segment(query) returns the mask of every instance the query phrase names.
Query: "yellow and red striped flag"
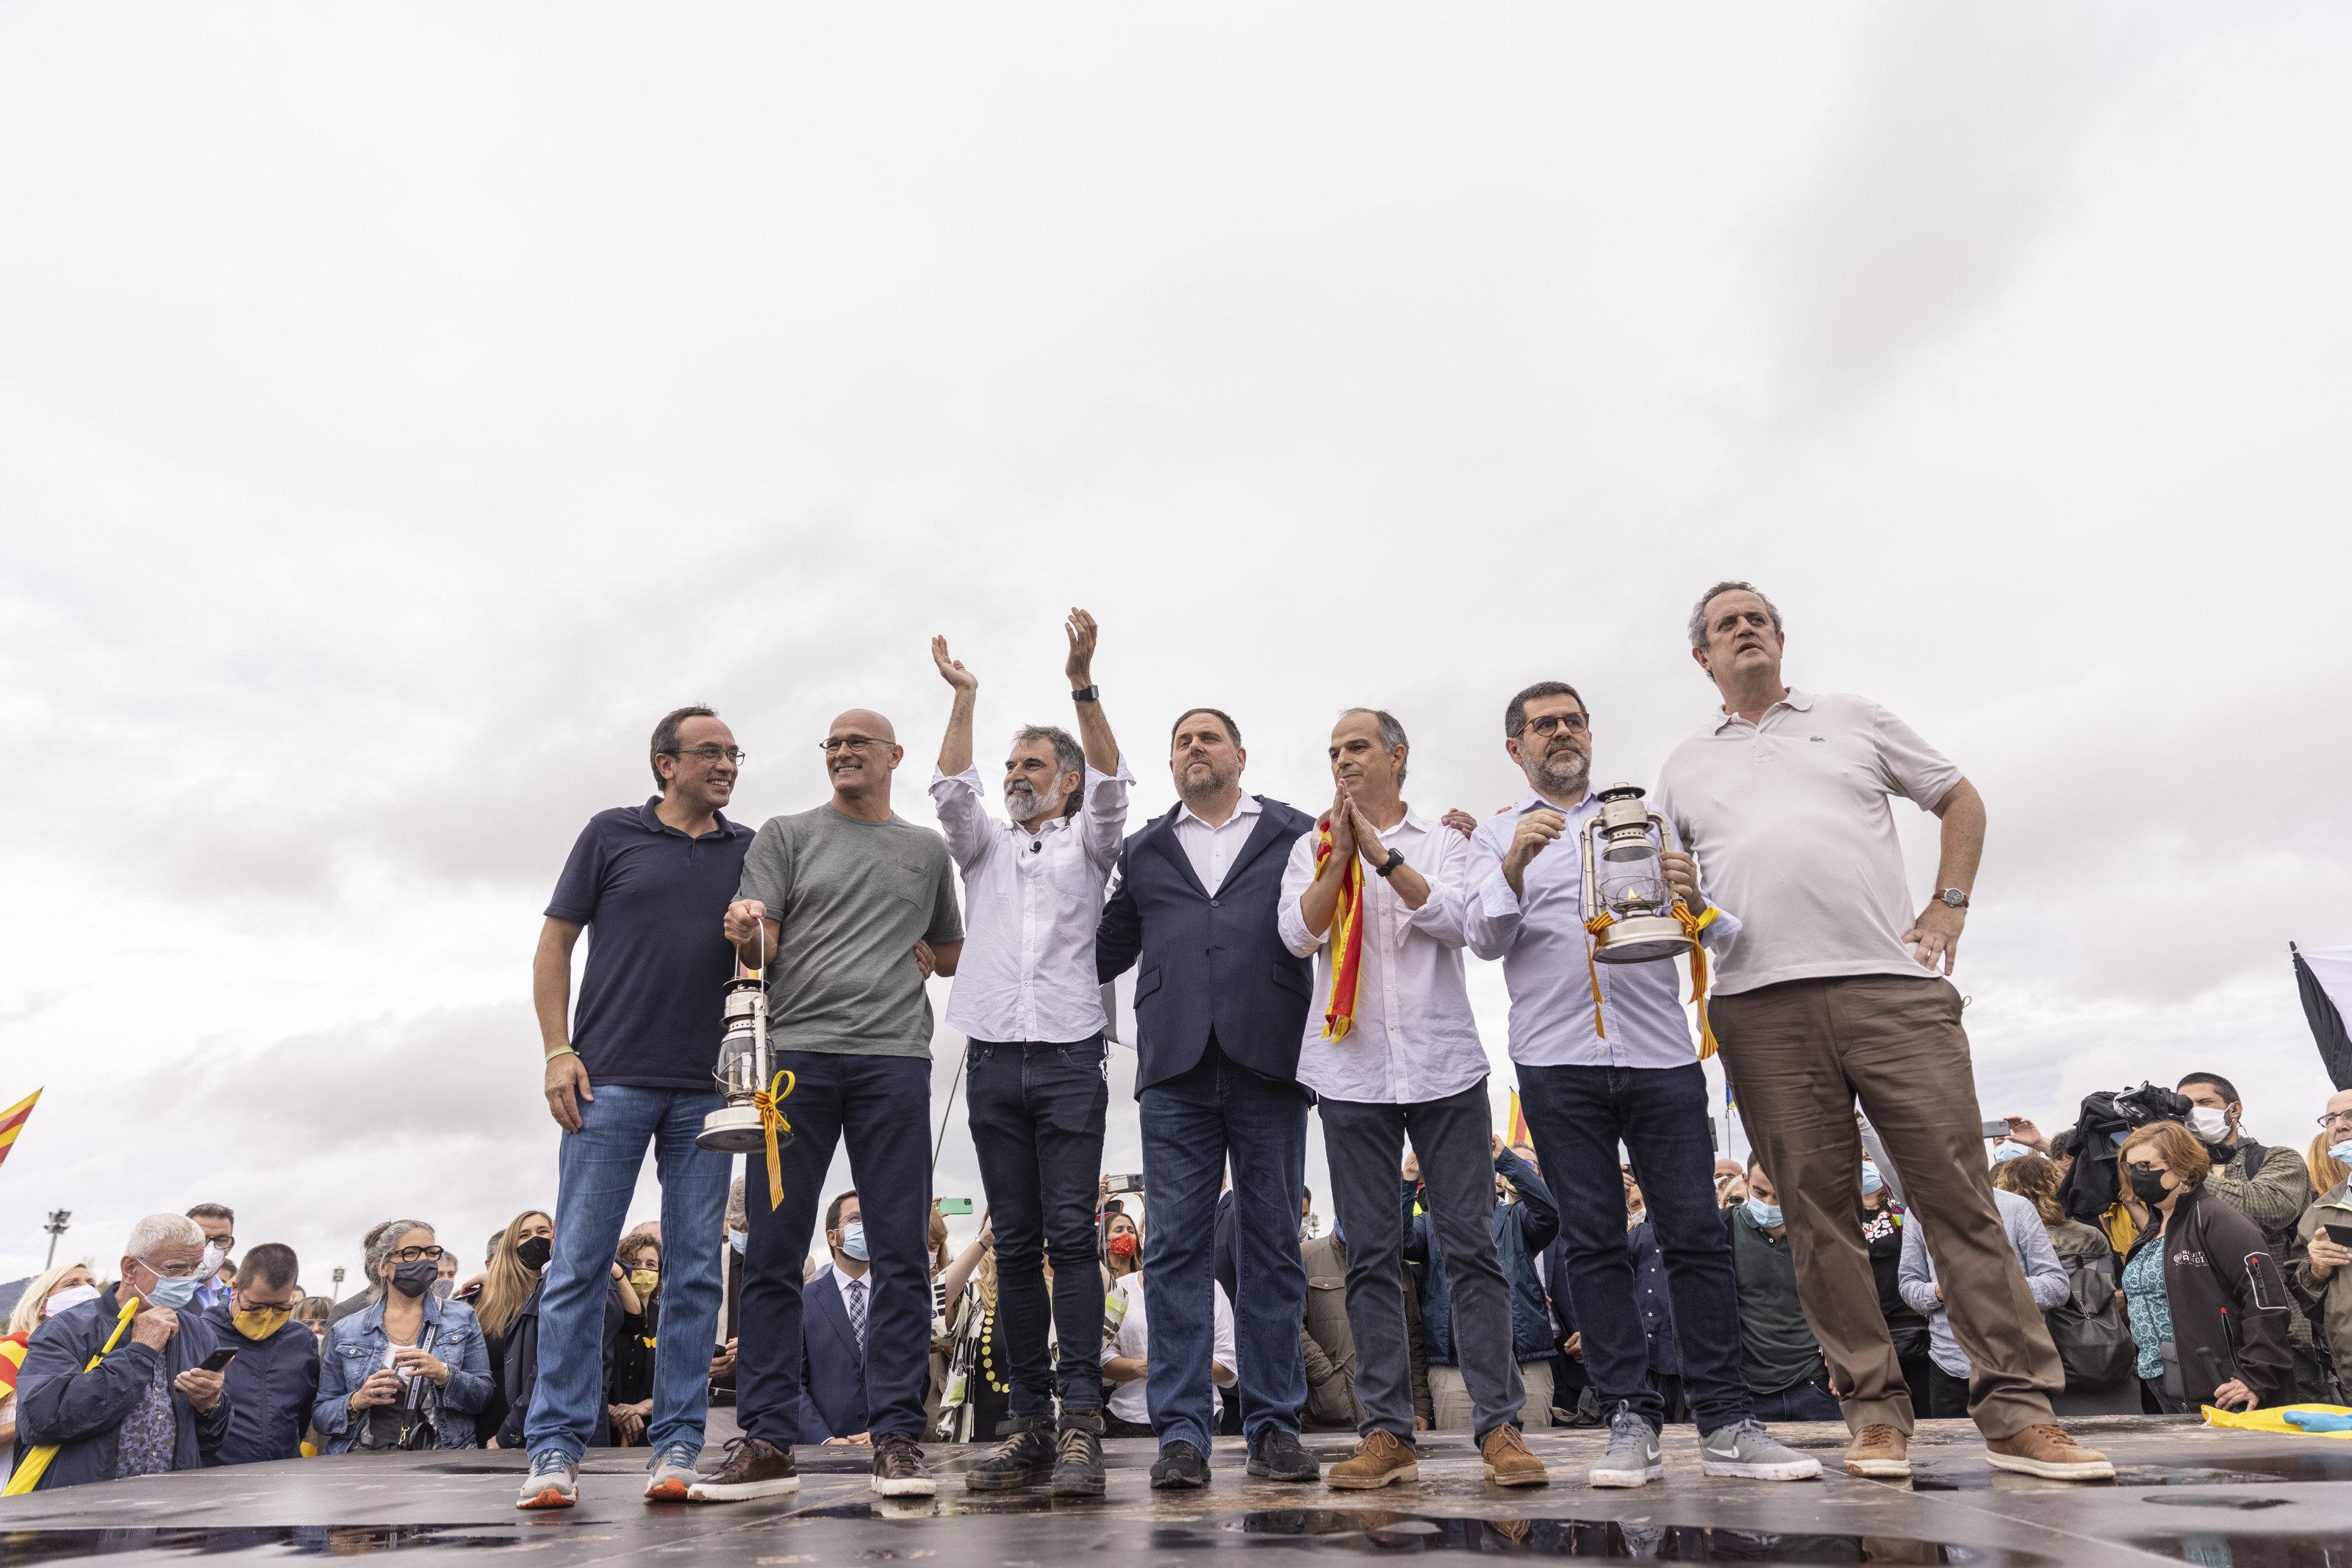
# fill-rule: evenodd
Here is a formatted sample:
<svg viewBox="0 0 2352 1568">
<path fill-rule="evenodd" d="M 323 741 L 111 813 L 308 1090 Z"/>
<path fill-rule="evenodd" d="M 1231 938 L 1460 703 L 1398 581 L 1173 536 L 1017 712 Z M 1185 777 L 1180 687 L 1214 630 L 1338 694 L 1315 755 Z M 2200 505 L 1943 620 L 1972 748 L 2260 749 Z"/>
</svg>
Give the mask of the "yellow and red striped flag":
<svg viewBox="0 0 2352 1568">
<path fill-rule="evenodd" d="M 0 1113 L 0 1162 L 5 1160 L 40 1097 L 42 1091 L 37 1089 L 32 1094 Z"/>
<path fill-rule="evenodd" d="M 1524 1114 L 1518 1092 L 1514 1088 L 1509 1092 L 1508 1131 L 1505 1143 L 1509 1145 L 1531 1145 L 1532 1141 Z"/>
</svg>

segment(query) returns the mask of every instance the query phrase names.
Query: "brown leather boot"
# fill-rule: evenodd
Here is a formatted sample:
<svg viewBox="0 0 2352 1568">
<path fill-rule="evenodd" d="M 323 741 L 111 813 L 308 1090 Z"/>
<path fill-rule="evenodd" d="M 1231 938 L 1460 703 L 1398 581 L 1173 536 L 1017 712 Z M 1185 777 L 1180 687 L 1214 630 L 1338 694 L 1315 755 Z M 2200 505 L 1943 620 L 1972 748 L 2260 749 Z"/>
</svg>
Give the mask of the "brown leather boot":
<svg viewBox="0 0 2352 1568">
<path fill-rule="evenodd" d="M 1853 1476 L 1879 1479 L 1904 1479 L 1912 1475 L 1906 1436 L 1889 1424 L 1867 1425 L 1845 1450 L 1843 1459 L 1845 1470 Z"/>
<path fill-rule="evenodd" d="M 1527 1448 L 1519 1427 L 1507 1423 L 1490 1433 L 1482 1446 L 1486 1479 L 1500 1486 L 1519 1487 L 1548 1484 L 1549 1477 L 1545 1466 Z"/>
<path fill-rule="evenodd" d="M 2031 1427 L 2009 1437 L 1986 1439 L 1987 1461 L 1993 1467 L 2046 1479 L 2064 1480 L 2113 1479 L 2116 1469 L 2104 1454 L 2081 1446 L 2062 1428 L 2050 1423 Z"/>
<path fill-rule="evenodd" d="M 1328 1487 L 1341 1490 L 1373 1490 L 1396 1482 L 1407 1482 L 1418 1479 L 1417 1455 L 1413 1447 L 1385 1429 L 1374 1428 L 1361 1439 L 1351 1456 L 1331 1466 L 1323 1476 Z"/>
</svg>

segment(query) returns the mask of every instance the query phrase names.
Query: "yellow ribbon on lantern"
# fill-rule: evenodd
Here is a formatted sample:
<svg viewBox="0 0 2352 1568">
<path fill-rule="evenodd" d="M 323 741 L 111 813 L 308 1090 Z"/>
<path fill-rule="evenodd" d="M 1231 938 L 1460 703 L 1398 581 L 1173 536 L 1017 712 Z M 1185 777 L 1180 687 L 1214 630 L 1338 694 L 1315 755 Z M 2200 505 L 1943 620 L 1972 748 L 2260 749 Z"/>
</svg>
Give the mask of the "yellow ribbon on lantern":
<svg viewBox="0 0 2352 1568">
<path fill-rule="evenodd" d="M 1596 916 L 1583 924 L 1588 933 L 1588 969 L 1592 991 L 1596 1035 L 1605 1040 L 1596 964 L 1594 958 L 1595 940 L 1601 931 L 1616 923 L 1605 907 Z"/>
<path fill-rule="evenodd" d="M 1693 992 L 1692 998 L 1697 1009 L 1701 1039 L 1697 1060 L 1704 1061 L 1715 1055 L 1719 1046 L 1711 1030 L 1706 1009 L 1707 966 L 1700 934 L 1714 923 L 1719 911 L 1712 905 L 1701 915 L 1693 915 L 1684 903 L 1677 900 L 1673 907 L 1674 915 L 1691 942 L 1690 959 Z"/>
<path fill-rule="evenodd" d="M 781 1207 L 783 1191 L 781 1176 L 778 1135 L 780 1130 L 789 1135 L 792 1130 L 781 1109 L 780 1101 L 789 1096 L 796 1083 L 796 1078 L 790 1071 L 779 1069 L 768 1087 L 754 1093 L 753 1103 L 760 1113 L 764 1136 L 772 1213 Z"/>
</svg>

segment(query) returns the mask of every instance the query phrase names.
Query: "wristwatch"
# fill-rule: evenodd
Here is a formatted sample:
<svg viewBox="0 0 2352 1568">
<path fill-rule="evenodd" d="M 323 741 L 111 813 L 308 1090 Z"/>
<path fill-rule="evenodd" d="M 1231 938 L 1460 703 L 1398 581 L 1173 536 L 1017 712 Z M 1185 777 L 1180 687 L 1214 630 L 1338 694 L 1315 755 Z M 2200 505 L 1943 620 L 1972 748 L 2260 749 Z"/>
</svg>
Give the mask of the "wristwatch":
<svg viewBox="0 0 2352 1568">
<path fill-rule="evenodd" d="M 1085 687 L 1074 690 L 1071 694 L 1074 702 L 1086 703 L 1099 702 L 1099 685 L 1091 684 Z"/>
<path fill-rule="evenodd" d="M 1948 888 L 1941 891 L 1938 896 L 1941 902 L 1954 909 L 1967 909 L 1969 904 L 1969 897 L 1966 892 L 1958 888 Z"/>
<path fill-rule="evenodd" d="M 1389 851 L 1386 860 L 1380 865 L 1374 868 L 1377 874 L 1384 879 L 1390 878 L 1394 870 L 1404 864 L 1404 858 L 1400 851 L 1392 847 Z"/>
</svg>

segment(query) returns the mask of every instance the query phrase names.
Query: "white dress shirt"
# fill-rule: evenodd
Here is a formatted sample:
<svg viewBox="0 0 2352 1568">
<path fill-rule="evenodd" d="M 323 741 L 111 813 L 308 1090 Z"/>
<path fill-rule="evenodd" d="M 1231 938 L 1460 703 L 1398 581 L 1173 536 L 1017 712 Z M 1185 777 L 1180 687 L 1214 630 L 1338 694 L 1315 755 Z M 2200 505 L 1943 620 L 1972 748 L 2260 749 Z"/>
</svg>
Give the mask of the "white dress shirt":
<svg viewBox="0 0 2352 1568">
<path fill-rule="evenodd" d="M 1117 1328 L 1105 1338 L 1099 1359 L 1103 1364 L 1117 1357 L 1149 1360 L 1149 1327 L 1143 1275 L 1133 1271 L 1114 1281 L 1106 1302 L 1118 1316 Z M 1223 1286 L 1213 1281 L 1213 1367 L 1225 1369 L 1223 1375 L 1213 1369 L 1213 1382 L 1220 1390 L 1233 1386 L 1237 1367 L 1233 1312 Z M 1118 1418 L 1139 1425 L 1149 1422 L 1148 1379 L 1139 1378 L 1109 1385 L 1108 1411 Z"/>
<path fill-rule="evenodd" d="M 1221 825 L 1212 827 L 1185 805 L 1180 810 L 1173 830 L 1194 872 L 1208 893 L 1216 894 L 1227 872 L 1247 841 L 1263 810 L 1257 798 L 1244 791 L 1233 814 Z"/>
<path fill-rule="evenodd" d="M 1078 815 L 1051 819 L 1035 834 L 988 812 L 976 767 L 950 779 L 935 769 L 930 789 L 950 854 L 963 873 L 967 932 L 945 1015 L 948 1025 L 972 1039 L 994 1042 L 1067 1042 L 1087 1039 L 1107 1027 L 1095 961 L 1095 936 L 1108 878 L 1118 852 L 1127 821 L 1129 775 L 1121 758 L 1114 776 L 1086 768 Z"/>
<path fill-rule="evenodd" d="M 1531 789 L 1516 807 L 1482 822 L 1469 841 L 1463 921 L 1468 946 L 1484 958 L 1501 958 L 1509 996 L 1509 1054 L 1517 1063 L 1654 1068 L 1685 1066 L 1697 1060 L 1692 1031 L 1681 1001 L 1682 965 L 1670 959 L 1628 964 L 1591 963 L 1582 912 L 1581 838 L 1601 803 L 1590 790 L 1566 816 L 1566 830 L 1530 861 L 1523 873 L 1524 896 L 1513 893 L 1501 864 L 1521 820 L 1534 810 L 1561 810 Z M 1738 934 L 1739 922 L 1729 911 L 1720 909 L 1699 939 L 1711 952 Z M 1597 973 L 1604 1036 L 1595 1030 L 1594 977 Z"/>
<path fill-rule="evenodd" d="M 842 1271 L 837 1265 L 829 1263 L 824 1270 L 834 1280 L 845 1311 L 854 1329 L 856 1322 L 856 1314 L 852 1298 L 854 1286 L 863 1296 L 870 1330 L 870 1318 L 872 1304 L 872 1274 L 870 1266 L 864 1274 L 853 1277 Z"/>
<path fill-rule="evenodd" d="M 1318 831 L 1311 829 L 1296 840 L 1284 874 L 1277 926 L 1291 953 L 1317 956 L 1317 985 L 1304 1034 L 1297 1078 L 1319 1094 L 1348 1102 L 1415 1105 L 1439 1100 L 1470 1088 L 1487 1075 L 1488 1064 L 1466 994 L 1462 951 L 1465 941 L 1462 880 L 1467 845 L 1461 834 L 1424 819 L 1408 806 L 1403 821 L 1380 837 L 1429 883 L 1430 896 L 1418 911 L 1408 908 L 1391 883 L 1365 867 L 1361 916 L 1362 940 L 1353 1027 L 1341 1040 L 1325 1039 L 1325 1014 L 1330 1000 L 1338 919 L 1323 937 L 1308 931 L 1300 900 L 1314 878 Z"/>
</svg>

